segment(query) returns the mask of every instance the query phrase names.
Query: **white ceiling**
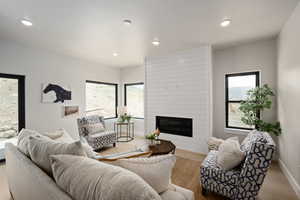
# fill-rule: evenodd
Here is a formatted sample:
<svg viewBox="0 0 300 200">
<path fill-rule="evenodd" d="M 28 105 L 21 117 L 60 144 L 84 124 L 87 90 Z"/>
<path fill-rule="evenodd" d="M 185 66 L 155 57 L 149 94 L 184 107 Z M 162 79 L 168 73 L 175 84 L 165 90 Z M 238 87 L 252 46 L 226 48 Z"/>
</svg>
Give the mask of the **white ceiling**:
<svg viewBox="0 0 300 200">
<path fill-rule="evenodd" d="M 278 33 L 298 2 L 298 0 L 0 0 L 0 38 L 4 39 L 15 40 L 21 43 L 44 48 L 59 53 L 116 67 L 136 66 L 142 64 L 145 56 L 167 53 L 172 51 L 196 47 L 204 43 L 218 47 L 239 42 L 274 36 Z M 35 26 L 27 28 L 18 21 L 24 17 L 30 18 Z M 232 19 L 232 25 L 222 29 L 219 25 L 222 19 L 228 17 Z M 154 47 L 151 43 L 154 37 L 158 37 L 161 43 L 160 47 Z M 129 27 L 122 24 L 122 19 L 130 19 L 133 23 Z M 114 57 L 112 52 L 118 52 L 119 56 Z"/>
</svg>

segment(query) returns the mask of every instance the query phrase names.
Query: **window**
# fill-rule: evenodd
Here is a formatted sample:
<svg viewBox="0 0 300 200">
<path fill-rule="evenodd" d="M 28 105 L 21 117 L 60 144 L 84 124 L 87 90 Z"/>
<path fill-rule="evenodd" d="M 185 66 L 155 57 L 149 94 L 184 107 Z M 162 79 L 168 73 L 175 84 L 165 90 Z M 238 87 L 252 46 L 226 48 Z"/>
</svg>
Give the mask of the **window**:
<svg viewBox="0 0 300 200">
<path fill-rule="evenodd" d="M 247 95 L 247 91 L 253 88 L 258 87 L 259 87 L 259 72 L 245 72 L 247 73 L 230 74 L 226 75 L 225 78 L 225 85 L 226 89 L 225 93 L 226 101 L 226 128 L 246 129 L 250 130 L 254 128 L 245 124 L 241 121 L 242 113 L 239 109 L 241 101 L 245 99 Z"/>
<path fill-rule="evenodd" d="M 143 119 L 144 117 L 144 83 L 133 83 L 129 84 L 125 84 L 124 87 L 124 94 L 125 100 L 124 98 L 125 105 L 127 108 L 127 112 L 135 118 L 139 118 Z"/>
<path fill-rule="evenodd" d="M 18 131 L 25 127 L 25 78 L 24 76 L 5 74 L 0 74 L 0 140 L 4 138 L 9 138 L 17 135 Z"/>
<path fill-rule="evenodd" d="M 118 89 L 118 85 L 113 83 L 107 83 L 92 81 L 86 81 L 86 112 L 88 115 L 97 114 L 104 117 L 106 119 L 112 118 L 116 118 L 117 116 L 117 109 Z"/>
</svg>

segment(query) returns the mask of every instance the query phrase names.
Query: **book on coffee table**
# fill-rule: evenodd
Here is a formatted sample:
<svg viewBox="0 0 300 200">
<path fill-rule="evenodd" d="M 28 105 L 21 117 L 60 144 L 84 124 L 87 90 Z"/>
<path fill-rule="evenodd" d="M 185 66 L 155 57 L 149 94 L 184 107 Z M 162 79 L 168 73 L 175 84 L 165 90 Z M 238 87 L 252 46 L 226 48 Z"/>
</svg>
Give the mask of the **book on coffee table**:
<svg viewBox="0 0 300 200">
<path fill-rule="evenodd" d="M 152 152 L 150 151 L 146 151 L 142 148 L 138 148 L 140 149 L 133 150 L 131 151 L 118 153 L 109 155 L 105 155 L 103 156 L 98 154 L 95 158 L 96 159 L 100 161 L 114 161 L 120 159 L 128 158 L 141 157 L 143 156 L 144 157 L 150 156 Z"/>
</svg>

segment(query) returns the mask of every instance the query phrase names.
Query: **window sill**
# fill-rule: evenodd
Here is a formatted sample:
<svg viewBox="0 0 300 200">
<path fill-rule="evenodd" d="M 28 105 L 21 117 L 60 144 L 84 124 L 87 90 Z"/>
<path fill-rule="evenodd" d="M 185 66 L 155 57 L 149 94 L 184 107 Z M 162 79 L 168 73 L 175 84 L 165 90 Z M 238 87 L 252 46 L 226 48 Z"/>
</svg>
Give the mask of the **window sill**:
<svg viewBox="0 0 300 200">
<path fill-rule="evenodd" d="M 144 120 L 144 118 L 136 117 L 132 117 L 132 119 L 143 120 Z"/>
<path fill-rule="evenodd" d="M 104 120 L 113 120 L 118 118 L 116 117 L 113 117 L 109 118 L 104 118 Z"/>
<path fill-rule="evenodd" d="M 224 132 L 226 133 L 233 134 L 242 135 L 246 135 L 253 130 L 238 129 L 232 128 L 224 128 Z"/>
</svg>

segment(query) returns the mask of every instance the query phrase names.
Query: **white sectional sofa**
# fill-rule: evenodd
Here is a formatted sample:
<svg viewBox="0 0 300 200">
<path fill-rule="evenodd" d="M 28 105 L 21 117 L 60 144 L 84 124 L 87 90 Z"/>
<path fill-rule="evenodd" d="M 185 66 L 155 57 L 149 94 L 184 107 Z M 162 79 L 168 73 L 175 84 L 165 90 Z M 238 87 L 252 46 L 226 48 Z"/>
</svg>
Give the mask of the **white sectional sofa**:
<svg viewBox="0 0 300 200">
<path fill-rule="evenodd" d="M 7 175 L 9 186 L 10 191 L 14 199 L 15 200 L 37 200 L 41 199 L 46 200 L 71 200 L 72 198 L 64 191 L 58 186 L 53 178 L 49 176 L 41 169 L 31 161 L 31 159 L 21 152 L 18 147 L 10 143 L 7 143 L 5 148 L 6 168 Z M 194 193 L 191 191 L 172 184 L 171 185 L 170 189 L 158 195 L 163 199 L 161 200 L 194 200 Z"/>
</svg>

